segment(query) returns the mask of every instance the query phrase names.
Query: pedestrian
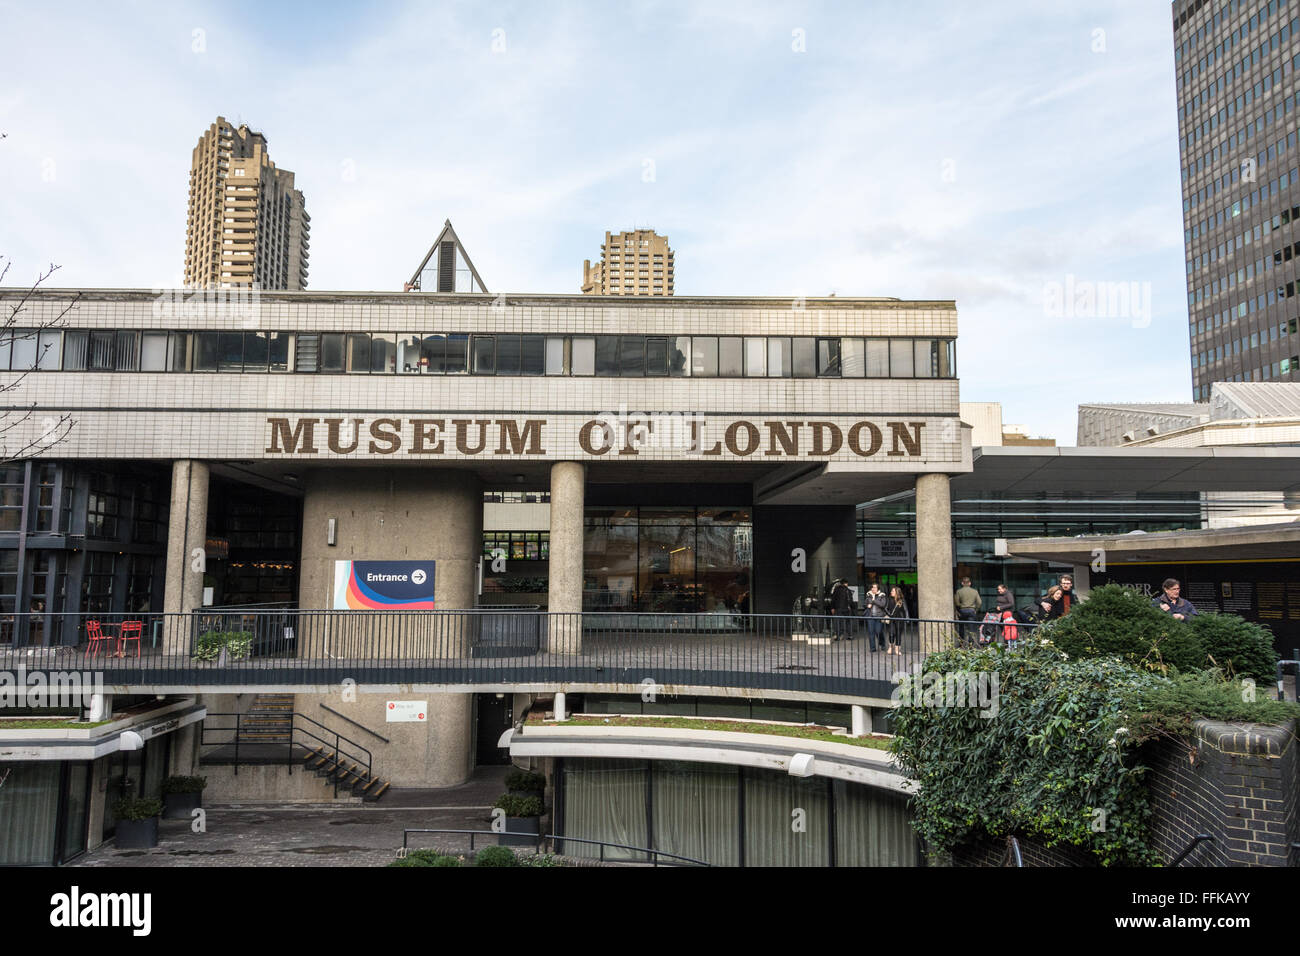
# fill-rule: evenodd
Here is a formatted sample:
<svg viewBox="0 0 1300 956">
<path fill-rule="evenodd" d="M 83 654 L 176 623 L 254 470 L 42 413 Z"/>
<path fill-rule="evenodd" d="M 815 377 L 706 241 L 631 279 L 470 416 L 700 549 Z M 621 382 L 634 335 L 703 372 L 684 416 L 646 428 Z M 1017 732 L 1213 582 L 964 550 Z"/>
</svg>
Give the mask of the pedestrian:
<svg viewBox="0 0 1300 956">
<path fill-rule="evenodd" d="M 885 646 L 884 635 L 884 621 L 886 614 L 887 597 L 879 588 L 878 584 L 873 582 L 864 599 L 864 605 L 863 616 L 867 618 L 868 636 L 871 650 L 875 651 Z"/>
<path fill-rule="evenodd" d="M 1169 578 L 1164 581 L 1162 585 L 1163 594 L 1153 599 L 1152 605 L 1169 614 L 1176 620 L 1185 621 L 1198 613 L 1193 604 L 1180 596 L 1181 586 L 1177 579 Z"/>
<path fill-rule="evenodd" d="M 971 585 L 971 578 L 963 577 L 960 582 L 961 586 L 954 594 L 954 604 L 959 622 L 959 633 L 962 643 L 969 645 L 973 643 L 973 637 L 979 612 L 982 608 L 982 600 L 979 594 Z"/>
<path fill-rule="evenodd" d="M 910 617 L 909 609 L 903 592 L 900 587 L 896 586 L 890 590 L 886 605 L 885 627 L 888 640 L 888 645 L 886 649 L 888 653 L 902 655 L 901 645 L 903 630 L 905 623 Z"/>
<path fill-rule="evenodd" d="M 1073 577 L 1069 574 L 1062 574 L 1059 578 L 1058 586 L 1052 590 L 1056 592 L 1056 596 L 1051 602 L 1051 607 L 1047 615 L 1047 620 L 1054 620 L 1068 614 L 1073 606 L 1078 603 L 1078 596 L 1073 589 Z"/>
<path fill-rule="evenodd" d="M 841 578 L 836 580 L 831 596 L 832 600 L 831 613 L 833 617 L 834 637 L 837 640 L 848 635 L 851 618 L 851 592 L 845 579 Z"/>
<path fill-rule="evenodd" d="M 1002 622 L 1000 630 L 1004 642 L 1016 639 L 1016 631 L 1014 625 L 1015 619 L 1015 600 L 1014 595 L 1005 584 L 999 582 L 997 586 L 996 609 L 998 620 Z M 1008 621 L 1013 622 L 1009 631 L 1006 625 Z"/>
</svg>

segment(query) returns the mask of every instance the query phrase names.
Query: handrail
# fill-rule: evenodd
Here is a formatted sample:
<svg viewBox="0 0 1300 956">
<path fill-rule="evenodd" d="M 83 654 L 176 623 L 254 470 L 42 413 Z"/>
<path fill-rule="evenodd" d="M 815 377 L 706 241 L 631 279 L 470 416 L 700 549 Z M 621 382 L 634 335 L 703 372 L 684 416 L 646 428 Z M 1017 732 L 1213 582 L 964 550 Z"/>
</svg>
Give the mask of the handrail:
<svg viewBox="0 0 1300 956">
<path fill-rule="evenodd" d="M 318 705 L 325 710 L 369 733 L 385 743 L 392 743 L 389 739 L 381 735 L 355 720 L 327 705 L 322 702 Z"/>
<path fill-rule="evenodd" d="M 440 828 L 404 828 L 403 833 L 403 844 L 398 858 L 404 857 L 409 849 L 409 835 L 413 833 L 466 834 L 470 835 L 470 852 L 474 851 L 474 836 L 479 835 L 528 837 L 536 840 L 539 853 L 544 841 L 567 841 L 600 846 L 600 860 L 604 862 L 604 850 L 605 846 L 648 854 L 652 857 L 651 866 L 659 866 L 658 857 L 662 856 L 691 865 L 711 867 L 710 863 L 681 855 L 649 848 L 637 847 L 613 842 L 559 835 L 509 831 L 451 829 Z"/>
<path fill-rule="evenodd" d="M 291 775 L 294 764 L 293 751 L 296 733 L 329 747 L 331 743 L 329 737 L 320 735 L 305 727 L 296 726 L 294 722 L 299 718 L 309 722 L 333 737 L 333 752 L 339 760 L 345 757 L 350 760 L 364 762 L 367 779 L 373 776 L 373 756 L 370 750 L 323 724 L 295 711 L 291 716 L 289 739 L 287 743 L 285 764 Z M 208 712 L 200 728 L 200 746 L 211 745 L 207 738 L 209 732 L 233 732 L 234 760 L 235 772 L 237 776 L 241 763 L 239 754 L 243 718 L 248 714 L 240 712 Z M 235 717 L 235 727 L 209 727 L 206 719 L 215 717 Z M 360 751 L 365 757 L 343 751 L 342 742 Z M 334 796 L 338 796 L 338 773 L 333 778 Z"/>
<path fill-rule="evenodd" d="M 1018 839 L 1013 835 L 1009 835 L 1007 839 L 1007 853 L 1004 857 L 1003 866 L 1010 865 L 1014 860 L 1014 866 L 1023 868 L 1024 864 Z"/>
<path fill-rule="evenodd" d="M 1170 867 L 1179 866 L 1190 853 L 1203 842 L 1214 842 L 1215 838 L 1211 835 L 1207 834 L 1198 834 L 1192 840 L 1184 849 L 1169 865 Z"/>
</svg>

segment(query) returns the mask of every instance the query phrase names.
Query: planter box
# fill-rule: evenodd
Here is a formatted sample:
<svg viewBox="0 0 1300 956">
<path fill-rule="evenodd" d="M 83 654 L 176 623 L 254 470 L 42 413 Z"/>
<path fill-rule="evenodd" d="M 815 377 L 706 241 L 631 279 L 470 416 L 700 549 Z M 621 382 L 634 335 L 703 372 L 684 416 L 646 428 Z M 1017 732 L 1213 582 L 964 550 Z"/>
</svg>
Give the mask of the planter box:
<svg viewBox="0 0 1300 956">
<path fill-rule="evenodd" d="M 162 815 L 164 819 L 191 819 L 193 810 L 202 807 L 202 791 L 189 793 L 170 793 L 163 796 L 164 809 Z"/>
<path fill-rule="evenodd" d="M 518 836 L 509 834 L 529 834 L 540 835 L 540 818 L 536 817 L 519 818 L 515 817 L 506 817 L 506 831 L 511 832 L 500 834 L 498 846 L 528 846 L 535 847 L 537 843 L 537 836 Z"/>
<path fill-rule="evenodd" d="M 115 847 L 122 849 L 146 849 L 158 846 L 158 828 L 159 820 L 156 816 L 143 821 L 118 820 L 115 825 Z"/>
</svg>

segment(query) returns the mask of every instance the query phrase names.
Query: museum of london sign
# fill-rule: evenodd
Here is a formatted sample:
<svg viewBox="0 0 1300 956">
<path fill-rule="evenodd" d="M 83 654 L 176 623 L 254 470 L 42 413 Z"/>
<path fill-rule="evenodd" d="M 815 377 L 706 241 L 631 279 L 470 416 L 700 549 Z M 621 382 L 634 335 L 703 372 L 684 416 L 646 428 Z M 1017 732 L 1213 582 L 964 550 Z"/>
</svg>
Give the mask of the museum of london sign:
<svg viewBox="0 0 1300 956">
<path fill-rule="evenodd" d="M 729 458 L 778 459 L 894 460 L 960 456 L 960 427 L 955 419 L 891 419 L 758 417 L 751 419 L 688 414 L 619 414 L 541 418 L 370 416 L 326 417 L 267 416 L 265 454 L 324 457 L 419 456 L 454 458 L 491 457 L 552 459 L 579 458 L 629 459 L 639 455 L 659 459 Z"/>
</svg>

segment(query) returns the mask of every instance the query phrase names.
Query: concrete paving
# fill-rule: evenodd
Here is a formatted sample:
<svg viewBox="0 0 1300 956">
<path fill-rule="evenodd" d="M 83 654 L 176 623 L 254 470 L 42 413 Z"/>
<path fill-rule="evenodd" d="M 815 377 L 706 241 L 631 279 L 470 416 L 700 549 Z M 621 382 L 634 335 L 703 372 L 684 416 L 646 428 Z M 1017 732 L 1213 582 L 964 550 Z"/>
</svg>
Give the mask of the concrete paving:
<svg viewBox="0 0 1300 956">
<path fill-rule="evenodd" d="M 504 777 L 509 767 L 480 767 L 466 785 L 438 790 L 392 789 L 378 803 L 340 806 L 226 805 L 206 808 L 206 832 L 193 833 L 189 821 L 161 821 L 159 847 L 146 850 L 121 850 L 111 840 L 68 865 L 95 867 L 242 866 L 298 867 L 383 866 L 391 862 L 402 844 L 403 828 L 489 829 L 491 805 L 504 791 Z M 414 834 L 410 846 L 469 851 L 469 836 Z M 475 849 L 497 842 L 492 836 L 475 836 Z"/>
</svg>

